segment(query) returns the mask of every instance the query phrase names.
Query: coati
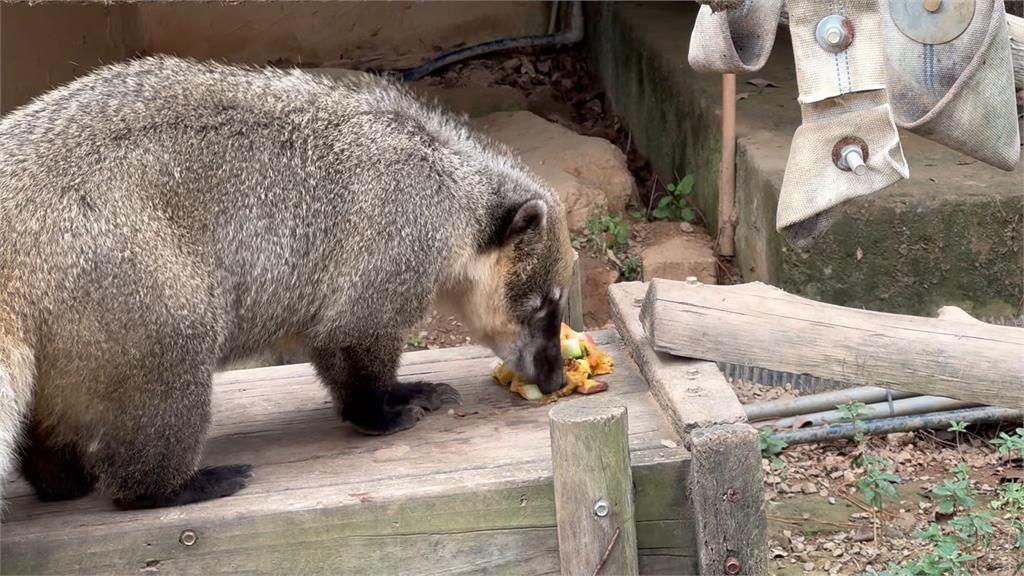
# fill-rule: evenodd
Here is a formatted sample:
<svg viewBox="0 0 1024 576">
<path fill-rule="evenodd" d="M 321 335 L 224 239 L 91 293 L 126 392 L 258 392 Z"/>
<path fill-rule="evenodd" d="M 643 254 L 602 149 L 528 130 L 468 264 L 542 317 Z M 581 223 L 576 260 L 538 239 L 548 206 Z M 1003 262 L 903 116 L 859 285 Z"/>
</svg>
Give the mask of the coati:
<svg viewBox="0 0 1024 576">
<path fill-rule="evenodd" d="M 548 393 L 563 385 L 557 341 L 562 303 L 571 268 L 568 231 L 561 202 L 502 147 L 472 132 L 463 121 L 379 76 L 331 80 L 302 72 L 231 66 L 163 56 L 106 66 L 39 97 L 0 121 L 0 482 L 21 455 L 22 472 L 43 501 L 81 497 L 98 485 L 121 509 L 175 506 L 229 495 L 244 487 L 252 471 L 244 465 L 197 469 L 210 417 L 211 373 L 221 364 L 287 340 L 300 339 L 342 418 L 367 434 L 387 434 L 411 428 L 427 412 L 459 398 L 446 383 L 396 383 L 402 336 L 436 304 L 451 307 L 480 341 Z"/>
</svg>

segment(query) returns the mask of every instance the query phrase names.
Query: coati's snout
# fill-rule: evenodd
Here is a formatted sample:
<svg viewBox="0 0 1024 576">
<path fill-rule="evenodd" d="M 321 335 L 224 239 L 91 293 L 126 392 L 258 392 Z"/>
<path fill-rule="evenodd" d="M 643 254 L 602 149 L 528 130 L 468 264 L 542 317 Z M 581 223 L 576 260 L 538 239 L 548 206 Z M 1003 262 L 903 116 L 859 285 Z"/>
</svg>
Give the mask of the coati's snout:
<svg viewBox="0 0 1024 576">
<path fill-rule="evenodd" d="M 561 288 L 555 288 L 540 304 L 520 332 L 519 339 L 513 349 L 512 357 L 507 359 L 515 372 L 523 376 L 529 381 L 537 384 L 541 391 L 546 394 L 554 392 L 564 387 L 565 374 L 563 368 L 564 362 L 561 356 L 559 335 L 562 316 Z"/>
</svg>

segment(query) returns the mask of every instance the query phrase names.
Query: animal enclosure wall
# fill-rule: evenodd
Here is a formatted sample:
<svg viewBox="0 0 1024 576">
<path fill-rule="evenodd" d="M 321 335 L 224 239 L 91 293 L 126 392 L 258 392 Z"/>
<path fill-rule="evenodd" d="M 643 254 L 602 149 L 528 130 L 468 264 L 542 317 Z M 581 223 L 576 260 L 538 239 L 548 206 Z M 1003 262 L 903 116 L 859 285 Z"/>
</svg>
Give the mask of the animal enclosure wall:
<svg viewBox="0 0 1024 576">
<path fill-rule="evenodd" d="M 471 44 L 508 37 L 546 32 L 550 9 L 548 2 L 388 2 L 384 3 L 284 1 L 224 3 L 223 2 L 155 2 L 109 4 L 104 2 L 16 4 L 0 4 L 0 114 L 27 102 L 32 97 L 89 71 L 95 66 L 142 54 L 166 54 L 255 64 L 278 63 L 314 63 L 345 67 L 382 69 L 412 67 L 444 51 Z"/>
</svg>

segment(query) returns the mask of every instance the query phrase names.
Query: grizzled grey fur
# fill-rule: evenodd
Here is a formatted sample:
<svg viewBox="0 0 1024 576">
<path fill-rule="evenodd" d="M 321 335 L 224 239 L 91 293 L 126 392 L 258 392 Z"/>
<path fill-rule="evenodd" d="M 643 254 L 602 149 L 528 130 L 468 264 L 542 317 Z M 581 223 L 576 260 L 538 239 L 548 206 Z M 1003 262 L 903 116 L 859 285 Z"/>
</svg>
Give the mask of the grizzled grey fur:
<svg viewBox="0 0 1024 576">
<path fill-rule="evenodd" d="M 83 496 L 97 484 L 125 508 L 178 505 L 231 494 L 244 486 L 251 471 L 244 465 L 197 469 L 210 417 L 211 373 L 226 362 L 283 344 L 303 345 L 344 418 L 366 433 L 387 434 L 412 427 L 423 414 L 459 397 L 451 386 L 433 383 L 395 383 L 403 335 L 435 304 L 457 312 L 479 340 L 550 393 L 561 385 L 558 333 L 560 299 L 569 276 L 571 250 L 560 201 L 502 148 L 471 132 L 460 119 L 418 100 L 400 86 L 372 77 L 334 81 L 297 71 L 231 67 L 160 56 L 106 67 L 42 96 L 0 120 L 0 483 L 21 455 L 22 470 L 43 500 Z"/>
</svg>

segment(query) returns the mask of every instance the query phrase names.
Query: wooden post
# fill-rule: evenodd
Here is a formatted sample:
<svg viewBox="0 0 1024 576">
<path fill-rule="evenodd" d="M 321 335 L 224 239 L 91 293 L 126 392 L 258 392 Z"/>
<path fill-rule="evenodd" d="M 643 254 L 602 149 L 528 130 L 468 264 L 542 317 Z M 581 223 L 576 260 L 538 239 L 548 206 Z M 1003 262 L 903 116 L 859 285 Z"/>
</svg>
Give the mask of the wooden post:
<svg viewBox="0 0 1024 576">
<path fill-rule="evenodd" d="M 691 455 L 690 498 L 693 509 L 697 534 L 697 545 L 701 574 L 750 575 L 769 574 L 766 537 L 767 522 L 765 514 L 759 441 L 757 432 L 747 424 L 720 424 L 694 430 L 689 439 Z"/>
<path fill-rule="evenodd" d="M 572 274 L 564 320 L 574 331 L 584 331 L 582 291 L 582 276 L 581 263 L 577 252 L 573 250 L 573 257 Z"/>
<path fill-rule="evenodd" d="M 734 244 L 735 234 L 735 178 L 736 120 L 736 74 L 722 74 L 722 108 L 721 159 L 719 179 L 719 212 L 718 253 L 722 256 L 733 256 L 735 252 Z"/>
<path fill-rule="evenodd" d="M 633 485 L 627 436 L 627 415 L 625 406 L 619 399 L 595 397 L 558 403 L 549 413 L 556 513 L 561 573 L 566 576 L 591 576 L 599 574 L 621 576 L 638 575 L 638 556 L 633 494 Z"/>
</svg>

